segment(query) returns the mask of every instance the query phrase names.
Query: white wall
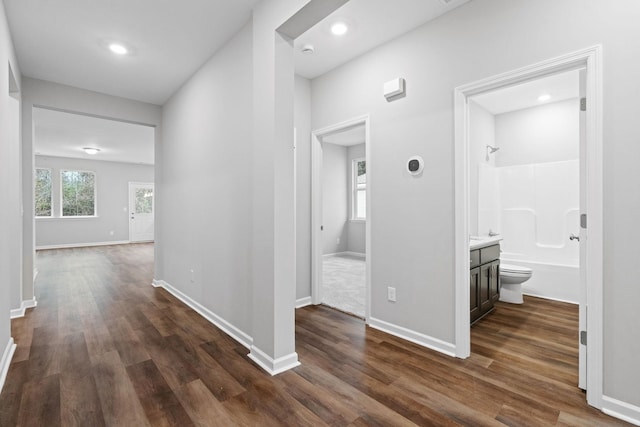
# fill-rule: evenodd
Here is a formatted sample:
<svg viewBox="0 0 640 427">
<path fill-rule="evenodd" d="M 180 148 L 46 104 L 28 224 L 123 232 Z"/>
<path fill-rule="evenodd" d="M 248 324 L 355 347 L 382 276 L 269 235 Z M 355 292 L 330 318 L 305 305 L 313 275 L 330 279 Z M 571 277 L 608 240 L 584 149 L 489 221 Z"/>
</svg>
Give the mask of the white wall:
<svg viewBox="0 0 640 427">
<path fill-rule="evenodd" d="M 22 171 L 21 156 L 20 125 L 20 101 L 9 96 L 7 104 L 9 114 L 7 131 L 8 155 L 9 164 L 8 169 L 9 176 L 16 177 L 9 180 L 9 191 L 4 200 L 6 204 L 7 224 L 9 228 L 8 242 L 10 246 L 9 265 L 11 296 L 11 309 L 21 308 L 22 298 L 22 227 L 23 221 L 21 175 Z"/>
<path fill-rule="evenodd" d="M 18 288 L 19 284 L 14 282 L 19 279 L 20 273 L 16 274 L 13 263 L 21 258 L 20 253 L 20 237 L 12 232 L 15 225 L 16 215 L 20 210 L 20 200 L 15 195 L 20 193 L 20 164 L 15 155 L 19 156 L 18 143 L 14 136 L 18 134 L 19 122 L 19 116 L 15 111 L 15 100 L 11 98 L 9 84 L 9 65 L 12 69 L 17 80 L 18 90 L 21 86 L 20 73 L 6 19 L 4 5 L 0 2 L 0 83 L 0 149 L 0 198 L 3 204 L 0 214 L 0 359 L 5 351 L 11 337 L 11 331 L 9 317 L 10 309 L 14 308 L 20 293 Z"/>
<path fill-rule="evenodd" d="M 499 151 L 492 154 L 487 157 L 487 145 L 496 147 L 495 132 L 495 120 L 494 115 L 489 112 L 472 100 L 469 102 L 470 120 L 469 126 L 470 130 L 469 157 L 469 229 L 470 235 L 478 236 L 487 234 L 489 230 L 488 226 L 479 227 L 479 218 L 486 214 L 487 199 L 483 197 L 480 201 L 479 183 L 483 177 L 483 172 L 487 172 L 481 168 L 494 167 L 496 155 Z"/>
<path fill-rule="evenodd" d="M 252 76 L 251 59 L 252 33 L 250 26 L 246 26 L 197 72 L 163 107 L 162 173 L 164 201 L 155 207 L 163 218 L 163 255 L 156 261 L 162 265 L 162 275 L 155 278 L 163 280 L 198 302 L 247 335 L 252 336 L 251 278 L 252 192 L 253 169 L 251 163 L 252 136 L 251 131 Z"/>
<path fill-rule="evenodd" d="M 347 147 L 328 143 L 322 143 L 323 155 L 322 185 L 323 195 L 323 230 L 322 234 L 323 242 L 323 254 L 333 254 L 346 251 L 348 246 L 347 222 L 348 218 L 348 190 L 349 164 L 347 156 Z"/>
<path fill-rule="evenodd" d="M 310 91 L 310 81 L 305 78 L 295 75 L 295 91 L 294 120 L 296 131 L 296 299 L 311 297 L 311 147 L 310 110 L 311 106 Z"/>
<path fill-rule="evenodd" d="M 628 325 L 640 324 L 636 301 L 640 300 L 640 289 L 634 281 L 640 274 L 640 263 L 636 262 L 635 242 L 640 241 L 640 228 L 635 226 L 640 205 L 640 194 L 637 190 L 640 144 L 635 143 L 640 106 L 628 94 L 640 91 L 640 59 L 631 53 L 640 50 L 640 7 L 636 1 L 603 2 L 598 0 L 526 1 L 475 0 L 312 81 L 312 128 L 318 128 L 367 113 L 371 115 L 371 155 L 372 209 L 372 316 L 446 343 L 454 344 L 454 207 L 453 92 L 455 87 L 600 43 L 604 50 L 604 198 L 604 253 L 616 255 L 604 259 L 604 335 L 604 393 L 612 398 L 640 406 L 640 396 L 637 392 L 640 376 L 636 361 L 640 348 L 640 340 L 629 339 Z M 399 76 L 407 80 L 407 97 L 388 104 L 381 94 L 382 83 Z M 404 162 L 413 155 L 423 155 L 426 164 L 424 174 L 416 180 L 404 172 Z M 397 288 L 397 303 L 386 302 L 386 287 L 393 285 Z"/>
<path fill-rule="evenodd" d="M 553 162 L 568 160 L 574 160 L 579 158 L 579 99 L 572 99 L 501 114 L 495 116 L 495 133 L 496 143 L 501 149 L 495 153 L 495 163 L 498 167 L 507 166 Z"/>
<path fill-rule="evenodd" d="M 57 157 L 35 156 L 35 167 L 52 169 L 53 218 L 36 218 L 36 248 L 63 245 L 129 241 L 128 188 L 128 182 L 137 182 L 154 183 L 154 167 L 147 165 Z M 63 169 L 90 171 L 95 172 L 96 184 L 96 218 L 60 218 L 60 172 Z"/>
<path fill-rule="evenodd" d="M 33 107 L 48 108 L 147 125 L 155 126 L 155 148 L 156 165 L 161 154 L 158 150 L 162 137 L 159 127 L 161 120 L 161 110 L 159 106 L 103 94 L 60 84 L 24 77 L 23 81 L 22 94 L 22 177 L 24 215 L 23 240 L 23 299 L 28 300 L 34 297 L 33 277 L 34 273 L 35 229 L 33 194 L 34 183 L 33 179 L 34 159 Z M 162 196 L 160 172 L 156 166 L 155 191 L 156 207 Z M 155 240 L 159 240 L 161 216 L 156 216 L 155 223 L 156 227 Z M 161 245 L 155 244 L 156 258 L 162 250 Z M 162 267 L 156 262 L 155 269 Z"/>
<path fill-rule="evenodd" d="M 361 254 L 365 254 L 366 221 L 355 221 L 349 220 L 347 223 L 347 251 Z M 347 176 L 348 190 L 348 216 L 351 217 L 353 198 L 353 193 L 352 164 L 354 159 L 365 158 L 366 150 L 365 143 L 348 147 L 347 155 L 348 161 L 348 172 Z"/>
</svg>

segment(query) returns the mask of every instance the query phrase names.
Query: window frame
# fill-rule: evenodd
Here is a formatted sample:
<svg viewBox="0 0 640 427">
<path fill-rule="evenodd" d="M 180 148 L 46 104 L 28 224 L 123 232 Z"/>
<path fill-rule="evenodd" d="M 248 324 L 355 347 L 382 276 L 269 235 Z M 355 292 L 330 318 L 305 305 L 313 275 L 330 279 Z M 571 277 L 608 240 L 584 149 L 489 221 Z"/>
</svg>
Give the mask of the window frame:
<svg viewBox="0 0 640 427">
<path fill-rule="evenodd" d="M 36 166 L 34 169 L 34 179 L 33 183 L 34 187 L 34 217 L 39 219 L 54 218 L 54 207 L 53 200 L 54 202 L 53 168 L 41 167 Z M 50 214 L 47 216 L 37 215 L 36 206 L 36 191 L 38 179 L 38 170 L 45 170 L 49 171 L 50 183 L 49 195 L 50 209 Z"/>
<path fill-rule="evenodd" d="M 366 167 L 366 158 L 364 157 L 353 158 L 351 165 L 351 185 L 352 189 L 351 200 L 351 211 L 350 220 L 356 222 L 366 222 L 366 191 L 367 183 L 358 185 L 357 180 L 358 164 L 361 162 L 365 162 L 365 169 Z M 365 208 L 364 217 L 357 217 L 358 207 L 358 193 L 363 192 L 365 196 Z"/>
<path fill-rule="evenodd" d="M 97 190 L 97 175 L 95 171 L 86 170 L 78 169 L 65 169 L 61 168 L 59 175 L 59 189 L 60 195 L 59 199 L 60 203 L 59 210 L 59 218 L 71 219 L 94 218 L 98 217 Z M 94 211 L 93 215 L 64 215 L 64 195 L 63 174 L 66 172 L 74 172 L 89 173 L 93 174 L 93 203 Z"/>
</svg>

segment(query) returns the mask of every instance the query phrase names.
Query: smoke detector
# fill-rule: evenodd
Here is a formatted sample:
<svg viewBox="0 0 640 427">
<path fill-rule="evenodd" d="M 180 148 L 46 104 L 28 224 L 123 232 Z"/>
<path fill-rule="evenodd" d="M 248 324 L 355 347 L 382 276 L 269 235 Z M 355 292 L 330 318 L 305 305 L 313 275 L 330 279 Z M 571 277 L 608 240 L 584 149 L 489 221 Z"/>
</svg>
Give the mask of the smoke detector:
<svg viewBox="0 0 640 427">
<path fill-rule="evenodd" d="M 301 48 L 301 52 L 306 55 L 310 55 L 314 53 L 314 46 L 310 44 L 306 44 Z"/>
</svg>

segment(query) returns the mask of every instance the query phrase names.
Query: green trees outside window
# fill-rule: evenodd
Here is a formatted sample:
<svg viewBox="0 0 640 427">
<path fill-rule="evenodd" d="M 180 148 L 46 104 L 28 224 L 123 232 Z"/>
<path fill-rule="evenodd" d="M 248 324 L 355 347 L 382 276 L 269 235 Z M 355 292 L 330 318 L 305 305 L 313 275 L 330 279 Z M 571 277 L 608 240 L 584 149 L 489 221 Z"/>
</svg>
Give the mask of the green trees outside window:
<svg viewBox="0 0 640 427">
<path fill-rule="evenodd" d="M 95 216 L 95 173 L 86 171 L 79 171 L 61 170 L 61 176 L 62 198 L 62 216 Z"/>
<path fill-rule="evenodd" d="M 52 217 L 52 178 L 50 169 L 37 168 L 35 171 L 35 217 Z"/>
</svg>

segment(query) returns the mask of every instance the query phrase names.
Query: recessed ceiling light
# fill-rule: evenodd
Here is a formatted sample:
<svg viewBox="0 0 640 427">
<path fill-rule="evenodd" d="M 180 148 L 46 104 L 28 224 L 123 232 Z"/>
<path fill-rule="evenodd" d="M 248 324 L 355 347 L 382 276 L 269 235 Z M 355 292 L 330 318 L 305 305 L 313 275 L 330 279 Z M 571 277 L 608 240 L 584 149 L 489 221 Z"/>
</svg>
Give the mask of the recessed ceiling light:
<svg viewBox="0 0 640 427">
<path fill-rule="evenodd" d="M 538 101 L 541 102 L 545 102 L 551 99 L 551 95 L 544 93 L 546 94 L 543 94 L 538 97 Z"/>
<path fill-rule="evenodd" d="M 331 28 L 331 30 L 334 35 L 341 35 L 345 34 L 348 30 L 348 26 L 343 22 L 336 22 Z"/>
<path fill-rule="evenodd" d="M 83 149 L 87 154 L 94 155 L 101 151 L 100 149 L 92 147 L 84 147 Z"/>
<path fill-rule="evenodd" d="M 127 54 L 128 53 L 128 49 L 124 46 L 120 44 L 114 43 L 113 43 L 109 45 L 109 49 L 114 53 L 121 55 Z"/>
</svg>

